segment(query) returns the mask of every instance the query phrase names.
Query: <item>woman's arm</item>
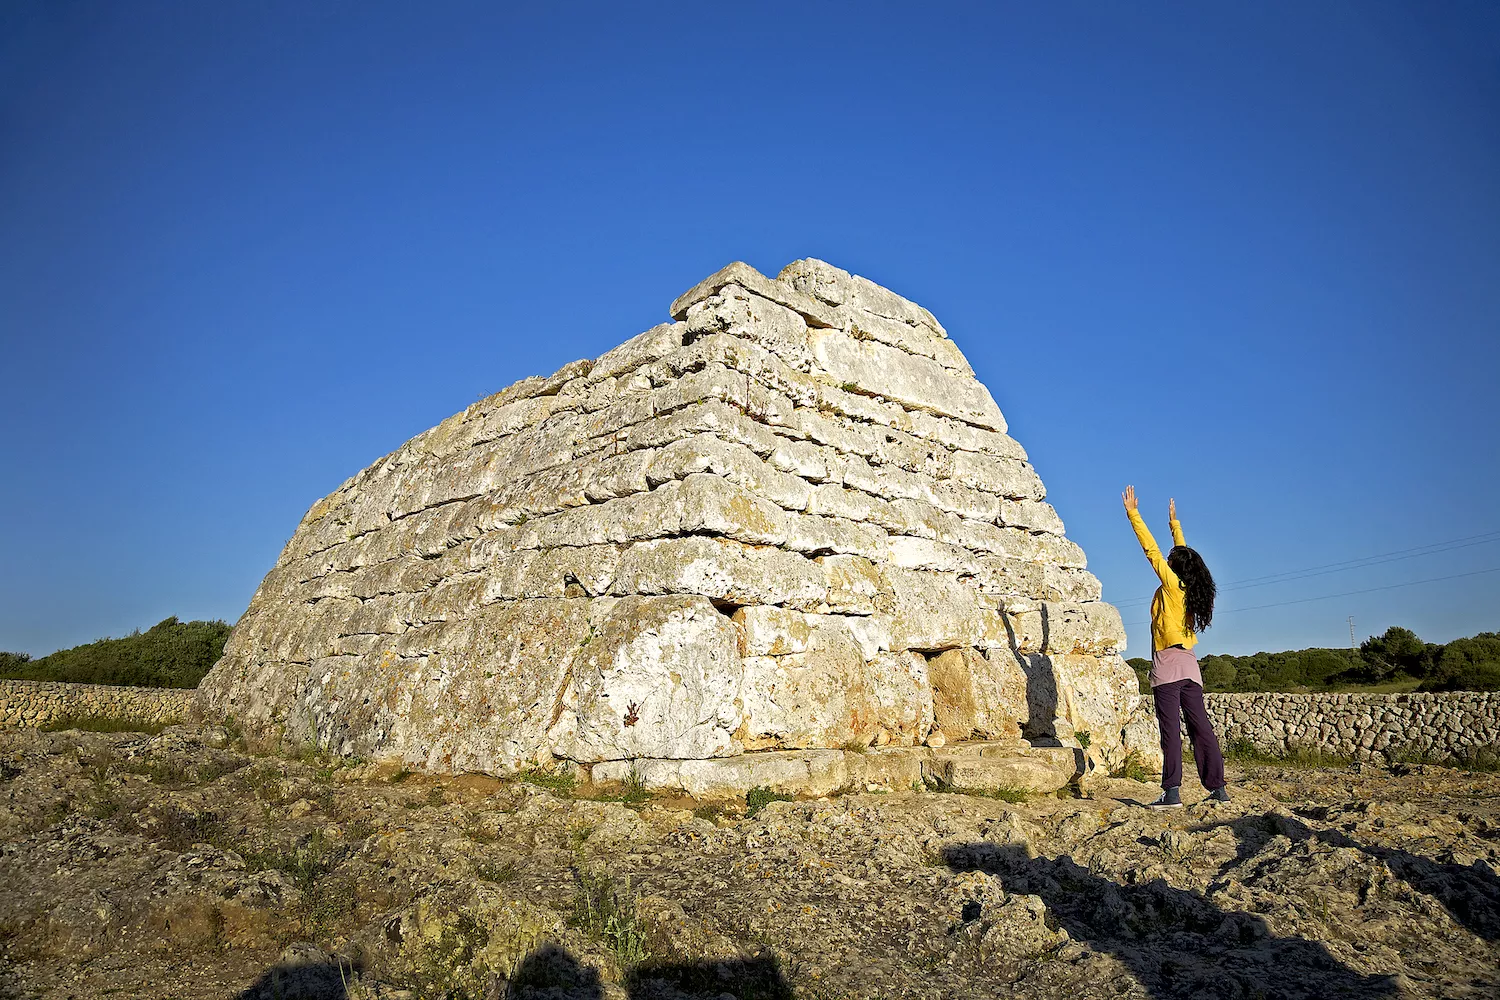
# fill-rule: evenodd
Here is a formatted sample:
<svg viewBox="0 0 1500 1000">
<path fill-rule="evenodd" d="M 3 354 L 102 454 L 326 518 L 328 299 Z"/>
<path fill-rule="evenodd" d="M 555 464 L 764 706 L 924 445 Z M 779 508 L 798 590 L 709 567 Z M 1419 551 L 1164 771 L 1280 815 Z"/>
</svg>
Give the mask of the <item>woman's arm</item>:
<svg viewBox="0 0 1500 1000">
<path fill-rule="evenodd" d="M 1149 562 L 1161 581 L 1175 580 L 1175 576 L 1172 572 L 1139 513 L 1137 500 L 1133 486 L 1127 486 L 1122 498 L 1126 510 L 1137 538 Z"/>
<path fill-rule="evenodd" d="M 1169 500 L 1169 522 L 1175 546 L 1186 546 L 1180 522 L 1178 521 L 1175 504 L 1175 498 Z"/>
</svg>

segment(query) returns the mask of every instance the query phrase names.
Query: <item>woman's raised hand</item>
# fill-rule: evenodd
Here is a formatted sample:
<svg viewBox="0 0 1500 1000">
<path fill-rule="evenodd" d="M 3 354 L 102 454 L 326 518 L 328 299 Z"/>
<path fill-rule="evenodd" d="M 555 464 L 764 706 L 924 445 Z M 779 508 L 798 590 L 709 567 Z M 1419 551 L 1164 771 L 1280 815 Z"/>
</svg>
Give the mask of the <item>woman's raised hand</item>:
<svg viewBox="0 0 1500 1000">
<path fill-rule="evenodd" d="M 1175 498 L 1169 499 L 1169 519 L 1174 521 L 1178 519 L 1175 503 Z"/>
<path fill-rule="evenodd" d="M 1138 503 L 1133 485 L 1128 485 L 1122 495 L 1123 505 L 1127 511 L 1135 511 L 1138 507 Z"/>
</svg>

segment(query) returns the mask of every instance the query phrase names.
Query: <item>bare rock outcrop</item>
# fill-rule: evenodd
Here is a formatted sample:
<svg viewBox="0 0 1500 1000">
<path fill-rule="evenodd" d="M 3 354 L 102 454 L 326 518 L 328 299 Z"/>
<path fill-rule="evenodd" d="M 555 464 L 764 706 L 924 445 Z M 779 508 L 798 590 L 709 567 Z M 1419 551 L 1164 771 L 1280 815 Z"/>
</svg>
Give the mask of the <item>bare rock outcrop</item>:
<svg viewBox="0 0 1500 1000">
<path fill-rule="evenodd" d="M 1157 755 L 1154 724 L 1119 653 L 1124 628 L 1046 497 L 1044 486 L 986 388 L 931 313 L 892 292 L 818 260 L 796 261 L 773 280 L 735 262 L 671 303 L 672 318 L 599 357 L 514 384 L 421 434 L 314 504 L 259 589 L 197 697 L 203 712 L 254 728 L 276 727 L 338 753 L 398 760 L 437 771 L 500 771 L 562 759 L 588 765 L 626 761 L 700 761 L 821 748 L 952 746 L 969 742 L 1081 744 L 1106 764 L 1133 750 L 1148 763 Z"/>
</svg>

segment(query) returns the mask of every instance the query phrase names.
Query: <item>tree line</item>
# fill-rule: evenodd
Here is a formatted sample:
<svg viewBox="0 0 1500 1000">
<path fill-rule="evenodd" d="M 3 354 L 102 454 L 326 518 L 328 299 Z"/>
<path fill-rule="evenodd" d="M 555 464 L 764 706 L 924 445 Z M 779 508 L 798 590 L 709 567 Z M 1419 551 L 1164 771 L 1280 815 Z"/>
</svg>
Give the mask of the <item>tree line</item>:
<svg viewBox="0 0 1500 1000">
<path fill-rule="evenodd" d="M 232 626 L 222 621 L 192 621 L 184 623 L 173 615 L 143 632 L 136 630 L 126 637 L 102 639 L 33 659 L 27 653 L 0 652 L 0 678 L 151 687 L 194 688 L 221 655 Z"/>
<path fill-rule="evenodd" d="M 1500 633 L 1486 632 L 1441 644 L 1424 642 L 1412 630 L 1393 625 L 1381 635 L 1368 638 L 1357 649 L 1317 648 L 1279 652 L 1261 652 L 1248 656 L 1208 655 L 1199 659 L 1206 690 L 1241 692 L 1332 691 L 1397 682 L 1417 682 L 1414 690 L 1427 692 L 1461 690 L 1484 691 L 1500 690 Z M 1126 661 L 1135 669 L 1144 691 L 1150 690 L 1146 678 L 1151 662 L 1143 657 Z"/>
</svg>

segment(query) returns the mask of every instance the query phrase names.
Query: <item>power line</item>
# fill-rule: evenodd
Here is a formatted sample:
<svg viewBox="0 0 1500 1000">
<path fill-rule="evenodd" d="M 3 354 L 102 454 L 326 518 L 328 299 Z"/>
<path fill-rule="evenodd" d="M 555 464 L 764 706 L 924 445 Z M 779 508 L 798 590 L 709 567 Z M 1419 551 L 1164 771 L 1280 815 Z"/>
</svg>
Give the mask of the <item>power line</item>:
<svg viewBox="0 0 1500 1000">
<path fill-rule="evenodd" d="M 1365 568 L 1386 563 L 1500 541 L 1500 530 L 1380 554 L 1240 580 L 1219 587 L 1220 592 L 1291 582 L 1316 576 Z M 1117 602 L 1117 607 L 1146 603 L 1152 598 L 1147 596 Z"/>
<path fill-rule="evenodd" d="M 1280 607 L 1393 589 L 1478 575 L 1500 571 L 1500 566 L 1486 569 L 1431 578 L 1411 581 L 1320 596 L 1226 610 L 1217 614 L 1226 614 Z M 1142 625 L 1149 625 L 1150 621 L 1129 623 L 1126 627 L 1134 627 Z"/>
</svg>

